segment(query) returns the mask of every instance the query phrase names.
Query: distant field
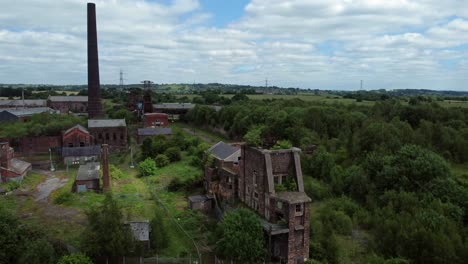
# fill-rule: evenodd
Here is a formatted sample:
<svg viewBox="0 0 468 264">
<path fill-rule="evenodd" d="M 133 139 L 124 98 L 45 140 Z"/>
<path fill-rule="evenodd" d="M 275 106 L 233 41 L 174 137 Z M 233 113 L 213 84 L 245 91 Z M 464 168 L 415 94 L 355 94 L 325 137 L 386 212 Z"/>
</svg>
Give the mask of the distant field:
<svg viewBox="0 0 468 264">
<path fill-rule="evenodd" d="M 468 101 L 462 101 L 450 100 L 446 100 L 442 102 L 439 102 L 439 104 L 445 107 L 459 107 L 468 108 Z"/>
<path fill-rule="evenodd" d="M 65 92 L 67 95 L 67 96 L 72 95 L 76 95 L 80 92 L 74 91 L 56 91 L 57 93 L 61 93 L 60 94 Z M 32 91 L 32 93 L 39 93 L 44 92 L 46 91 Z"/>
</svg>

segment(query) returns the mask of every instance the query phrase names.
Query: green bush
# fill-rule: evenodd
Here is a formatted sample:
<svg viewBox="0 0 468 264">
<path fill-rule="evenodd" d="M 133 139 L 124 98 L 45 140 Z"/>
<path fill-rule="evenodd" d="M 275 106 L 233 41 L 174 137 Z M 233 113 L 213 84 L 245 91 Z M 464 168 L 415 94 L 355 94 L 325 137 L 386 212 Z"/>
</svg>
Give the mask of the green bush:
<svg viewBox="0 0 468 264">
<path fill-rule="evenodd" d="M 66 191 L 58 194 L 54 199 L 54 203 L 56 204 L 60 204 L 60 205 L 64 204 L 68 204 L 73 199 L 73 195 L 70 192 Z"/>
<path fill-rule="evenodd" d="M 93 263 L 90 258 L 80 253 L 74 253 L 76 254 L 62 256 L 57 263 L 58 264 L 91 264 Z"/>
<path fill-rule="evenodd" d="M 305 177 L 304 180 L 304 189 L 308 196 L 315 200 L 322 200 L 330 197 L 331 193 L 331 191 L 328 185 L 321 181 L 313 178 L 311 177 Z"/>
<path fill-rule="evenodd" d="M 156 174 L 157 169 L 156 164 L 154 160 L 150 158 L 146 158 L 145 160 L 139 163 L 139 169 L 141 176 L 145 177 L 146 176 L 151 176 Z"/>
<path fill-rule="evenodd" d="M 109 166 L 109 170 L 111 178 L 114 180 L 121 180 L 127 177 L 127 175 L 121 170 L 117 167 L 111 164 Z"/>
<path fill-rule="evenodd" d="M 168 157 L 171 162 L 173 162 L 181 160 L 181 152 L 180 148 L 176 147 L 171 147 L 165 150 L 164 155 Z"/>
<path fill-rule="evenodd" d="M 14 181 L 9 181 L 5 186 L 6 191 L 8 192 L 18 189 L 20 185 L 19 184 L 18 182 Z"/>
<path fill-rule="evenodd" d="M 161 168 L 167 166 L 170 162 L 170 160 L 166 155 L 162 154 L 158 154 L 160 155 L 157 155 L 154 161 L 155 161 L 155 165 L 159 168 Z"/>
</svg>

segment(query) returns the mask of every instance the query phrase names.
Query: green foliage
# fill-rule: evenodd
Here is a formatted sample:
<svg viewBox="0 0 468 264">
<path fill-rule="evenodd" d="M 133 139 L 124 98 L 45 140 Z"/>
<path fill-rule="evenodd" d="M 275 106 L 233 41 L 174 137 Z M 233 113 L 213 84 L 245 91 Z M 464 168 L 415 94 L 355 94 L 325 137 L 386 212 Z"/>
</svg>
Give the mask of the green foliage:
<svg viewBox="0 0 468 264">
<path fill-rule="evenodd" d="M 126 123 L 128 124 L 132 124 L 136 122 L 137 120 L 136 115 L 131 112 L 125 109 L 121 109 L 116 111 L 112 110 L 109 113 L 109 117 L 112 119 L 125 119 Z"/>
<path fill-rule="evenodd" d="M 55 263 L 56 259 L 57 253 L 51 243 L 43 232 L 43 229 L 39 227 L 29 225 L 20 221 L 9 211 L 7 211 L 0 203 L 0 233 L 2 234 L 0 237 L 0 264 L 19 263 Z"/>
<path fill-rule="evenodd" d="M 109 167 L 109 171 L 110 175 L 113 180 L 121 180 L 127 178 L 127 177 L 126 173 L 125 173 L 116 166 L 112 164 L 110 164 Z"/>
<path fill-rule="evenodd" d="M 306 156 L 303 160 L 302 165 L 305 173 L 315 178 L 325 181 L 330 181 L 332 169 L 334 168 L 335 164 L 333 156 L 329 153 L 328 153 L 324 147 L 319 147 L 311 157 Z"/>
<path fill-rule="evenodd" d="M 71 127 L 77 124 L 85 125 L 85 120 L 81 118 L 70 115 L 61 115 L 45 113 L 41 113 L 32 116 L 28 122 L 18 122 L 10 123 L 3 125 L 0 131 L 0 138 L 19 138 L 27 136 L 39 136 L 43 135 L 52 136 L 59 135 L 62 131 Z"/>
<path fill-rule="evenodd" d="M 93 208 L 87 211 L 88 223 L 82 235 L 81 248 L 88 255 L 94 257 L 106 257 L 129 256 L 134 250 L 135 244 L 129 226 L 123 224 L 123 215 L 119 206 L 111 193 L 106 193 L 104 201 L 99 207 Z"/>
<path fill-rule="evenodd" d="M 331 193 L 329 186 L 325 183 L 319 180 L 318 180 L 308 176 L 304 177 L 304 189 L 308 196 L 312 198 L 314 200 L 322 200 L 330 197 Z"/>
<path fill-rule="evenodd" d="M 265 255 L 263 229 L 259 219 L 254 213 L 247 209 L 237 209 L 226 214 L 222 222 L 218 226 L 218 241 L 216 245 L 216 252 L 228 259 L 245 262 L 254 262 L 263 260 Z"/>
<path fill-rule="evenodd" d="M 66 191 L 68 192 L 61 192 L 56 196 L 54 198 L 54 203 L 57 204 L 61 205 L 63 204 L 67 204 L 72 201 L 73 197 L 73 196 L 70 192 Z"/>
<path fill-rule="evenodd" d="M 155 213 L 153 218 L 150 222 L 150 229 L 151 227 L 150 238 L 151 248 L 155 250 L 158 253 L 162 250 L 168 247 L 170 238 L 167 233 L 165 223 L 163 218 L 162 215 L 163 214 L 161 210 L 155 210 Z"/>
<path fill-rule="evenodd" d="M 80 253 L 74 253 L 76 254 L 68 255 L 61 257 L 57 263 L 58 264 L 91 264 L 93 263 L 89 257 Z"/>
<path fill-rule="evenodd" d="M 179 161 L 181 158 L 181 152 L 180 148 L 176 147 L 169 147 L 169 148 L 165 150 L 164 155 L 168 157 L 171 162 Z"/>
<path fill-rule="evenodd" d="M 140 172 L 140 175 L 144 177 L 149 176 L 155 175 L 157 171 L 157 167 L 155 162 L 154 160 L 150 158 L 146 158 L 144 161 L 140 162 L 138 168 Z"/>
<path fill-rule="evenodd" d="M 244 136 L 244 139 L 247 144 L 255 147 L 259 147 L 259 146 L 263 145 L 263 141 L 262 136 L 264 128 L 265 127 L 259 126 L 251 128 Z"/>
<path fill-rule="evenodd" d="M 277 141 L 275 145 L 270 149 L 274 150 L 289 149 L 293 146 L 291 142 L 287 140 L 279 140 L 281 141 Z"/>
<path fill-rule="evenodd" d="M 18 182 L 14 181 L 9 181 L 9 182 L 3 185 L 3 186 L 7 192 L 8 192 L 18 189 L 20 185 L 19 184 Z"/>
<path fill-rule="evenodd" d="M 170 160 L 166 155 L 162 154 L 158 154 L 160 155 L 157 155 L 154 161 L 155 161 L 155 165 L 159 168 L 161 168 L 167 166 L 170 162 Z"/>
</svg>

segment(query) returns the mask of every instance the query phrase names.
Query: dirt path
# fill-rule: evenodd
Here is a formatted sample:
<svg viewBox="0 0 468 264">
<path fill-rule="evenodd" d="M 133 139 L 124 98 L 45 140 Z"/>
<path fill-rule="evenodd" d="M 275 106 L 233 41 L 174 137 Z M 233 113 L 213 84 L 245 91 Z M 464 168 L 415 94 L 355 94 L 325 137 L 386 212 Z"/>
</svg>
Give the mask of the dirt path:
<svg viewBox="0 0 468 264">
<path fill-rule="evenodd" d="M 39 174 L 46 175 L 47 179 L 43 182 L 40 183 L 36 188 L 37 192 L 34 195 L 34 201 L 39 202 L 47 202 L 49 197 L 52 192 L 58 189 L 63 187 L 68 182 L 68 178 L 62 179 L 60 179 L 55 176 L 53 172 L 48 171 L 44 170 L 39 170 L 35 169 L 34 172 Z"/>
</svg>

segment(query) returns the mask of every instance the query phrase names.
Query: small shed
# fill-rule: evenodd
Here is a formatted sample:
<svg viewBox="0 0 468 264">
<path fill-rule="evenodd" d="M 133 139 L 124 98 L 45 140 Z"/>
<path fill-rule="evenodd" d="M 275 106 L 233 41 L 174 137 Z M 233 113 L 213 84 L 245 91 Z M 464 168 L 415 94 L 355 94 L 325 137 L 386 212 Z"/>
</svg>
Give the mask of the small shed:
<svg viewBox="0 0 468 264">
<path fill-rule="evenodd" d="M 76 192 L 86 192 L 90 190 L 96 191 L 100 191 L 100 164 L 97 162 L 90 162 L 79 167 L 78 173 L 76 177 L 74 186 L 73 191 Z"/>
<path fill-rule="evenodd" d="M 214 207 L 214 201 L 213 203 L 214 197 L 211 195 L 194 195 L 189 197 L 188 198 L 188 207 L 192 210 L 199 210 L 204 212 L 208 212 L 212 210 Z"/>
<path fill-rule="evenodd" d="M 134 221 L 126 223 L 129 225 L 129 226 L 136 241 L 139 241 L 143 245 L 145 249 L 149 249 L 150 247 L 150 236 L 149 238 L 150 228 L 149 221 L 147 220 L 145 221 Z"/>
</svg>

